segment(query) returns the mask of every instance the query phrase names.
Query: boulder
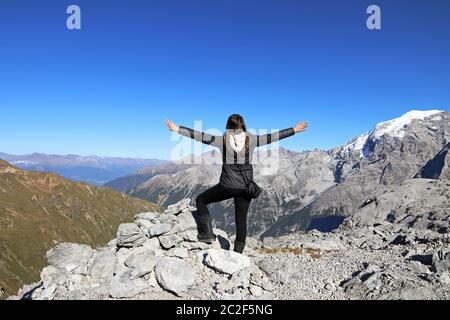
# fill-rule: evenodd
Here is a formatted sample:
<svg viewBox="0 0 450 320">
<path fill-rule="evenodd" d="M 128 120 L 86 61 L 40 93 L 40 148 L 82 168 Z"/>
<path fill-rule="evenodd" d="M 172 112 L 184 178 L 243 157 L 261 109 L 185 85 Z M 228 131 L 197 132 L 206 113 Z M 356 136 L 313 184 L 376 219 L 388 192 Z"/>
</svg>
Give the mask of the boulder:
<svg viewBox="0 0 450 320">
<path fill-rule="evenodd" d="M 59 268 L 64 269 L 68 272 L 72 272 L 82 274 L 88 274 L 89 262 L 91 258 L 95 251 L 89 246 L 84 244 L 66 243 L 62 243 L 47 252 L 46 256 L 49 264 L 55 267 Z"/>
<path fill-rule="evenodd" d="M 110 281 L 112 278 L 114 273 L 115 257 L 115 251 L 111 250 L 102 250 L 104 251 L 99 251 L 94 254 L 92 258 L 92 262 L 90 266 L 89 273 L 91 277 L 100 280 Z"/>
<path fill-rule="evenodd" d="M 147 284 L 145 280 L 141 278 L 131 279 L 132 270 L 127 271 L 120 274 L 116 274 L 112 279 L 109 286 L 109 293 L 112 298 L 131 298 L 135 296 L 148 290 L 149 285 Z"/>
<path fill-rule="evenodd" d="M 192 229 L 197 230 L 197 222 L 196 222 L 194 217 L 190 211 L 180 213 L 177 217 L 177 221 L 173 228 L 172 233 L 177 233 Z"/>
<path fill-rule="evenodd" d="M 342 284 L 345 291 L 352 299 L 387 300 L 422 300 L 435 299 L 436 296 L 432 289 L 427 286 L 427 282 L 404 270 L 388 270 L 384 268 L 375 267 L 369 265 L 366 269 L 361 271 L 354 277 Z"/>
<path fill-rule="evenodd" d="M 147 238 L 143 230 L 133 223 L 125 223 L 120 225 L 119 225 L 117 233 L 117 247 L 133 247 L 142 245 L 147 239 Z"/>
<path fill-rule="evenodd" d="M 249 258 L 241 254 L 237 253 L 233 251 L 229 251 L 221 249 L 208 249 L 205 253 L 204 262 L 207 266 L 217 271 L 228 274 L 232 274 L 246 268 L 250 266 L 250 262 Z"/>
<path fill-rule="evenodd" d="M 180 296 L 182 293 L 187 291 L 195 282 L 196 278 L 196 274 L 193 268 L 188 263 L 183 260 L 177 258 L 167 257 L 163 257 L 157 262 L 155 269 L 155 276 L 159 284 L 166 290 L 176 294 Z"/>
<path fill-rule="evenodd" d="M 134 269 L 131 271 L 130 278 L 132 280 L 138 278 L 151 273 L 156 265 L 158 258 L 154 256 L 153 252 L 149 251 L 136 255 L 132 255 L 127 258 L 124 262 L 126 266 Z"/>
<path fill-rule="evenodd" d="M 160 243 L 158 239 L 159 238 L 154 237 L 154 238 L 147 239 L 143 244 L 142 247 L 147 251 L 151 251 L 156 252 L 160 247 Z"/>
<path fill-rule="evenodd" d="M 135 216 L 135 220 L 144 219 L 142 220 L 147 220 L 153 223 L 157 223 L 159 218 L 160 218 L 161 214 L 157 212 L 147 212 L 143 213 L 140 213 L 136 215 Z"/>
<path fill-rule="evenodd" d="M 190 210 L 190 199 L 188 198 L 186 198 L 174 204 L 168 206 L 164 213 L 168 215 L 177 215 L 181 213 L 182 212 L 189 212 Z"/>
<path fill-rule="evenodd" d="M 173 227 L 169 224 L 165 223 L 159 223 L 153 225 L 148 228 L 148 236 L 151 237 L 159 236 L 169 232 L 172 228 Z"/>
<path fill-rule="evenodd" d="M 183 241 L 183 240 L 179 235 L 175 234 L 171 234 L 169 235 L 163 235 L 158 237 L 159 240 L 161 245 L 164 249 L 169 249 L 175 246 L 179 243 Z"/>
<path fill-rule="evenodd" d="M 185 248 L 178 247 L 170 250 L 167 254 L 170 256 L 172 256 L 184 259 L 185 258 L 187 258 L 189 253 L 187 249 Z"/>
</svg>

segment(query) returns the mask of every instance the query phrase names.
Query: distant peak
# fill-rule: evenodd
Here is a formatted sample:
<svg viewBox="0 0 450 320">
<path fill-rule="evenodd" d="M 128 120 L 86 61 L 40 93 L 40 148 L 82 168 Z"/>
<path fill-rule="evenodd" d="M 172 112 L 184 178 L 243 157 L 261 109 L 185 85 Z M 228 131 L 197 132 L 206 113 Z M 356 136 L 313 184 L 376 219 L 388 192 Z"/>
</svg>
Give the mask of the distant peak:
<svg viewBox="0 0 450 320">
<path fill-rule="evenodd" d="M 409 124 L 414 120 L 424 120 L 431 117 L 431 121 L 437 120 L 441 120 L 439 114 L 447 112 L 444 110 L 427 110 L 423 111 L 419 110 L 412 110 L 399 117 L 394 119 L 379 123 L 370 131 L 352 139 L 351 141 L 341 147 L 340 148 L 340 152 L 350 154 L 356 151 L 360 153 L 360 157 L 368 156 L 368 151 L 366 147 L 368 139 L 374 141 L 378 140 L 385 135 L 402 138 L 405 133 L 405 126 Z"/>
</svg>

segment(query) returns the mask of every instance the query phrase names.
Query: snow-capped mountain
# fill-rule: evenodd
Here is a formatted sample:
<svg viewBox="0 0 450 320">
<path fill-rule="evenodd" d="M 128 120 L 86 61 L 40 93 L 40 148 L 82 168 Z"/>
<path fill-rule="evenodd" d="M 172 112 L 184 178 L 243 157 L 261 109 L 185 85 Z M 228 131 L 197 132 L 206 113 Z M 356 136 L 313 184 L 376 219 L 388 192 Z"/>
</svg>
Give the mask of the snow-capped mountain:
<svg viewBox="0 0 450 320">
<path fill-rule="evenodd" d="M 308 205 L 292 215 L 287 216 L 277 222 L 266 231 L 264 235 L 275 235 L 289 231 L 305 228 L 305 217 L 319 215 L 352 215 L 362 203 L 375 193 L 389 186 L 395 186 L 414 177 L 446 179 L 449 163 L 446 148 L 450 139 L 450 113 L 446 111 L 431 110 L 433 111 L 411 111 L 396 119 L 380 123 L 374 129 L 342 146 L 336 148 L 329 151 L 333 159 L 330 163 L 335 174 L 337 184 L 322 193 Z"/>
<path fill-rule="evenodd" d="M 412 122 L 429 120 L 433 122 L 440 120 L 442 115 L 446 111 L 440 110 L 432 110 L 424 111 L 412 110 L 402 115 L 401 117 L 377 124 L 372 130 L 361 135 L 353 139 L 348 143 L 341 147 L 340 152 L 344 154 L 351 154 L 358 151 L 360 157 L 368 157 L 370 154 L 369 145 L 374 143 L 384 136 L 402 138 L 406 135 L 407 128 Z"/>
</svg>

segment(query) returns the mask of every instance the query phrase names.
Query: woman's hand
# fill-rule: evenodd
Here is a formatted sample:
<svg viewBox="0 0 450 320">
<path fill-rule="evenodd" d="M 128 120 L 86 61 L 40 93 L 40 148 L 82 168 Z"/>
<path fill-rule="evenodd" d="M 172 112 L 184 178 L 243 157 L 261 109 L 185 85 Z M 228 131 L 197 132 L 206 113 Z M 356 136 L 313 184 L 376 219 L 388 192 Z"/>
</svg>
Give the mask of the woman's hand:
<svg viewBox="0 0 450 320">
<path fill-rule="evenodd" d="M 179 126 L 178 126 L 170 120 L 166 120 L 165 123 L 169 130 L 174 132 L 178 132 L 179 128 Z"/>
<path fill-rule="evenodd" d="M 294 132 L 296 133 L 305 131 L 308 126 L 308 122 L 306 121 L 305 121 L 302 123 L 298 122 L 294 128 Z"/>
</svg>

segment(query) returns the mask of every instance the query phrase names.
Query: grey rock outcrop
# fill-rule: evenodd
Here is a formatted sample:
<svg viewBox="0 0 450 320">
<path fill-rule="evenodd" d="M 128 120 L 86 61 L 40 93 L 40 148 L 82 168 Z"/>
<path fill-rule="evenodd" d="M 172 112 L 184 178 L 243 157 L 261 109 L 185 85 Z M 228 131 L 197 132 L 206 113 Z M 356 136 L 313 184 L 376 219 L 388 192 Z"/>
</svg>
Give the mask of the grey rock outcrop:
<svg viewBox="0 0 450 320">
<path fill-rule="evenodd" d="M 119 226 L 117 233 L 117 246 L 122 247 L 133 247 L 142 245 L 145 240 L 146 240 L 146 236 L 143 230 L 137 225 L 133 223 L 124 223 Z"/>
<path fill-rule="evenodd" d="M 94 253 L 94 250 L 90 246 L 86 245 L 71 243 L 63 243 L 48 251 L 46 256 L 48 261 L 50 265 L 59 268 L 64 269 L 68 272 L 75 272 L 81 274 L 87 274 L 90 259 Z"/>
<path fill-rule="evenodd" d="M 250 266 L 250 262 L 249 258 L 241 254 L 232 251 L 224 250 L 210 249 L 205 252 L 204 263 L 211 268 L 220 272 L 230 274 L 230 275 L 235 273 Z"/>
<path fill-rule="evenodd" d="M 163 257 L 165 258 L 161 258 L 156 266 L 155 273 L 156 278 L 159 284 L 165 289 L 178 295 L 186 291 L 194 285 L 196 278 L 196 274 L 194 269 L 186 262 L 180 259 L 168 257 Z"/>
<path fill-rule="evenodd" d="M 135 216 L 135 222 L 120 225 L 117 232 L 117 239 L 112 240 L 103 248 L 93 249 L 85 244 L 61 243 L 47 253 L 49 265 L 42 270 L 40 282 L 22 288 L 14 299 L 171 299 L 175 298 L 192 299 L 227 299 L 234 297 L 249 299 L 266 297 L 273 288 L 269 282 L 247 256 L 228 251 L 230 244 L 226 233 L 218 229 L 213 229 L 220 239 L 210 245 L 196 241 L 197 225 L 191 222 L 195 220 L 196 210 L 189 205 L 189 198 L 168 208 L 163 214 L 150 212 L 142 213 Z M 246 253 L 253 253 L 252 249 L 248 248 Z M 208 255 L 210 264 L 205 262 Z M 260 279 L 252 282 L 248 279 Z M 236 272 L 242 272 L 237 277 Z M 156 233 L 149 230 L 158 230 Z"/>
</svg>

